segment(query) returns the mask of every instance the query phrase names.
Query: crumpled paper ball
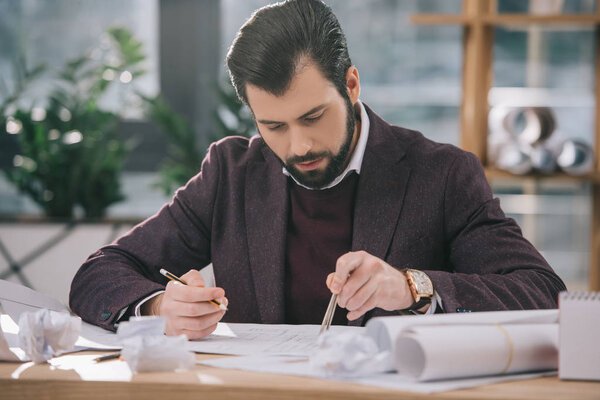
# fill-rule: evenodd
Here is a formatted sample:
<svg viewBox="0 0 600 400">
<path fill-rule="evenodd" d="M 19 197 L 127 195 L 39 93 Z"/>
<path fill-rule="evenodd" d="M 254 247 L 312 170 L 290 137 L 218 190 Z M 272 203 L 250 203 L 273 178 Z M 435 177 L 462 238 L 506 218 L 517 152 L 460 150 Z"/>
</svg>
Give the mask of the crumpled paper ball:
<svg viewBox="0 0 600 400">
<path fill-rule="evenodd" d="M 120 323 L 117 332 L 123 346 L 121 356 L 133 372 L 148 372 L 171 371 L 178 369 L 191 369 L 195 364 L 195 354 L 188 349 L 188 341 L 185 335 L 174 337 L 164 336 L 165 324 L 165 319 L 157 316 L 143 316 L 139 317 L 132 317 L 128 321 Z"/>
<path fill-rule="evenodd" d="M 366 376 L 387 371 L 391 355 L 389 351 L 380 351 L 374 339 L 365 335 L 352 332 L 335 333 L 333 332 L 326 332 L 318 338 L 318 349 L 311 355 L 310 360 L 311 366 L 326 377 L 353 377 Z"/>
<path fill-rule="evenodd" d="M 133 372 L 147 372 L 170 371 L 179 369 L 184 370 L 192 368 L 195 364 L 195 357 L 194 353 L 188 350 L 188 341 L 185 335 L 173 337 L 161 335 L 162 336 L 135 336 L 128 338 L 123 341 L 123 348 L 121 351 L 121 356 Z"/>
<path fill-rule="evenodd" d="M 42 363 L 52 358 L 54 356 L 72 350 L 81 332 L 81 319 L 64 312 L 58 312 L 46 309 L 41 309 L 34 312 L 28 312 L 22 313 L 19 319 L 19 343 L 24 352 L 31 358 L 34 363 Z"/>
</svg>

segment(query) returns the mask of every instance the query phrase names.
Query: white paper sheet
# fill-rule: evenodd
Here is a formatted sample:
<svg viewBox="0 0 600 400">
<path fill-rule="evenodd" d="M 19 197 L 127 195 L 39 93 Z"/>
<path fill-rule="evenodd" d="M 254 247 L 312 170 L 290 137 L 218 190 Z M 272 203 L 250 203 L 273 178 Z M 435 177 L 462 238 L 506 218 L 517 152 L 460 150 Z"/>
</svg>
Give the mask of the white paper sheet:
<svg viewBox="0 0 600 400">
<path fill-rule="evenodd" d="M 429 382 L 418 382 L 402 376 L 396 373 L 382 373 L 366 377 L 346 379 L 338 377 L 326 379 L 346 382 L 350 382 L 389 389 L 422 393 L 431 393 L 479 386 L 494 383 L 556 375 L 556 372 L 543 372 L 541 373 L 533 373 L 449 380 Z M 298 375 L 319 378 L 325 378 L 311 368 L 307 359 L 303 357 L 285 356 L 256 356 L 231 357 L 199 361 L 199 364 L 217 367 L 258 372 L 292 375 Z"/>
<path fill-rule="evenodd" d="M 44 308 L 55 311 L 62 312 L 69 312 L 68 308 L 56 299 L 21 285 L 0 279 L 0 304 L 5 313 L 14 322 L 18 321 L 22 313 L 27 312 L 33 312 Z M 90 349 L 107 350 L 120 348 L 119 340 L 114 333 L 82 321 L 81 334 L 75 346 L 74 351 Z M 18 340 L 11 344 L 9 339 L 10 346 L 18 346 Z M 18 330 L 14 334 L 18 334 Z"/>
<path fill-rule="evenodd" d="M 18 326 L 6 315 L 0 315 L 0 361 L 26 361 L 27 359 L 23 352 L 14 351 L 14 346 L 12 343 L 18 343 L 18 338 L 15 332 L 15 326 L 18 333 Z M 7 340 L 7 336 L 11 343 Z"/>
<path fill-rule="evenodd" d="M 225 354 L 234 355 L 270 354 L 304 356 L 310 355 L 317 347 L 317 341 L 320 325 L 292 325 L 219 323 L 217 330 L 207 337 L 189 342 L 190 350 L 200 353 Z M 331 326 L 332 332 L 359 331 L 365 328 L 344 326 Z"/>
<path fill-rule="evenodd" d="M 26 312 L 36 311 L 43 308 L 59 312 L 64 311 L 68 312 L 68 308 L 56 299 L 21 285 L 0 279 L 0 302 L 6 314 L 10 315 L 14 321 L 18 321 L 21 313 Z"/>
</svg>

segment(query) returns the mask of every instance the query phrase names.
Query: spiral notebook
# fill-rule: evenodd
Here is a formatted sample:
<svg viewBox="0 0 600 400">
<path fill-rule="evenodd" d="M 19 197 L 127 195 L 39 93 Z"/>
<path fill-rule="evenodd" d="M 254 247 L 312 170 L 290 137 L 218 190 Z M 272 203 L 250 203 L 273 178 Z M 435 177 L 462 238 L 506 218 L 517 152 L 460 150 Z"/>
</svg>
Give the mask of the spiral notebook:
<svg viewBox="0 0 600 400">
<path fill-rule="evenodd" d="M 559 375 L 560 379 L 583 380 L 600 380 L 600 292 L 561 292 L 559 298 Z"/>
</svg>

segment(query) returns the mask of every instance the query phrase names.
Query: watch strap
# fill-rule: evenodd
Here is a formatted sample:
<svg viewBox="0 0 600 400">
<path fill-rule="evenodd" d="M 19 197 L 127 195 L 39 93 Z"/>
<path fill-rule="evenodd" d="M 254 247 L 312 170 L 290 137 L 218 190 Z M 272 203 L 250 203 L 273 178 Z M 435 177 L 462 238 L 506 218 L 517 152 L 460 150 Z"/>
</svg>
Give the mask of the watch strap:
<svg viewBox="0 0 600 400">
<path fill-rule="evenodd" d="M 417 310 L 426 305 L 431 303 L 432 299 L 431 297 L 421 297 L 419 301 L 417 302 L 415 302 L 408 308 L 404 310 L 408 311 L 412 311 Z"/>
</svg>

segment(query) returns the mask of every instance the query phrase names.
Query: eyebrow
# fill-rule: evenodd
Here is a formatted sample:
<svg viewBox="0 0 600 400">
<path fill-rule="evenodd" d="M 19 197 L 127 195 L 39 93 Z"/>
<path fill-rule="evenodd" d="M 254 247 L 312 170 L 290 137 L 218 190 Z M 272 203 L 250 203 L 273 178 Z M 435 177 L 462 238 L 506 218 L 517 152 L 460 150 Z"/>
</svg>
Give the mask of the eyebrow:
<svg viewBox="0 0 600 400">
<path fill-rule="evenodd" d="M 314 107 L 297 118 L 299 120 L 303 119 L 310 115 L 323 109 L 328 105 L 326 104 L 322 104 L 315 107 Z M 268 125 L 271 124 L 279 124 L 283 123 L 279 121 L 268 120 L 264 120 L 260 119 L 262 120 L 258 120 L 259 123 Z"/>
</svg>

